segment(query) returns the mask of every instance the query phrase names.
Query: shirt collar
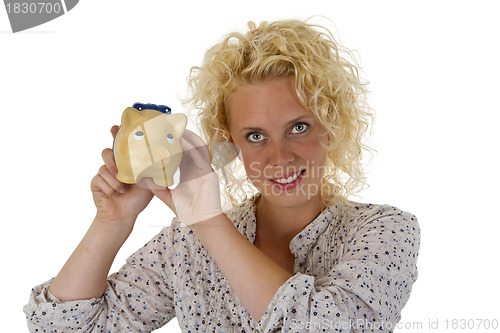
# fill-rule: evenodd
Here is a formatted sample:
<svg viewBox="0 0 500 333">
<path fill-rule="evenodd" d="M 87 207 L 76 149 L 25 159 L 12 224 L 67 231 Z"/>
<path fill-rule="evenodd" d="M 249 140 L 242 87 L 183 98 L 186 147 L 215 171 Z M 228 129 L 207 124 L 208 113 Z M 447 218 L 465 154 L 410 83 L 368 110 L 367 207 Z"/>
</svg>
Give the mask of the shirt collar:
<svg viewBox="0 0 500 333">
<path fill-rule="evenodd" d="M 324 233 L 330 223 L 338 213 L 338 205 L 333 205 L 326 208 L 310 223 L 292 239 L 289 246 L 291 253 L 295 255 L 296 260 L 305 257 L 320 235 Z M 243 223 L 239 223 L 239 231 L 252 243 L 254 242 L 256 234 L 256 200 L 260 197 L 260 193 L 257 193 L 243 203 L 240 207 L 243 214 L 240 218 Z"/>
<path fill-rule="evenodd" d="M 296 261 L 300 261 L 306 257 L 311 251 L 312 246 L 316 243 L 318 238 L 325 232 L 332 221 L 337 214 L 338 213 L 338 209 L 336 205 L 327 207 L 310 223 L 290 241 L 290 250 L 292 254 L 294 254 Z"/>
</svg>

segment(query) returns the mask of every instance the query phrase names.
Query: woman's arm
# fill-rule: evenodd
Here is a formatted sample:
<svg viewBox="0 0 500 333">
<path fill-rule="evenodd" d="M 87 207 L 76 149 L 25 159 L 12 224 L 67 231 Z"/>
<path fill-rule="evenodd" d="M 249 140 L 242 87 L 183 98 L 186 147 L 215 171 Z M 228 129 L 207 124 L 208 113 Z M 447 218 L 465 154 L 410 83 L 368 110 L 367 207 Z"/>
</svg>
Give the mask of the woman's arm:
<svg viewBox="0 0 500 333">
<path fill-rule="evenodd" d="M 116 272 L 107 277 L 104 293 L 102 297 L 62 302 L 48 292 L 53 279 L 33 288 L 28 302 L 23 309 L 26 315 L 29 332 L 101 332 L 104 327 L 111 328 L 113 332 L 149 332 L 162 326 L 176 316 L 173 286 L 173 274 L 170 269 L 173 266 L 169 256 L 162 256 L 161 253 L 174 251 L 175 225 L 163 229 L 145 245 L 129 257 L 124 265 Z M 82 274 L 88 274 L 82 270 Z"/>
<path fill-rule="evenodd" d="M 50 293 L 62 301 L 82 300 L 101 297 L 106 287 L 108 273 L 115 257 L 117 253 L 129 235 L 130 231 L 120 225 L 107 223 L 96 217 L 86 234 L 54 280 L 49 288 Z M 133 221 L 122 221 L 124 224 L 133 225 Z"/>
<path fill-rule="evenodd" d="M 101 166 L 97 175 L 92 179 L 91 186 L 93 197 L 97 210 L 96 216 L 88 231 L 53 282 L 49 291 L 56 297 L 63 301 L 82 299 L 88 299 L 102 296 L 106 286 L 107 276 L 112 263 L 118 251 L 131 233 L 138 214 L 148 205 L 153 195 L 150 191 L 137 185 L 127 185 L 120 182 L 116 179 L 117 170 L 111 149 L 105 149 L 102 153 L 102 157 L 105 164 Z M 110 130 L 113 136 L 119 127 L 115 126 Z"/>
<path fill-rule="evenodd" d="M 191 229 L 213 256 L 227 279 L 243 304 L 255 320 L 259 321 L 266 311 L 271 301 L 278 290 L 292 275 L 272 260 L 247 240 L 223 213 L 205 221 L 191 225 Z"/>
</svg>

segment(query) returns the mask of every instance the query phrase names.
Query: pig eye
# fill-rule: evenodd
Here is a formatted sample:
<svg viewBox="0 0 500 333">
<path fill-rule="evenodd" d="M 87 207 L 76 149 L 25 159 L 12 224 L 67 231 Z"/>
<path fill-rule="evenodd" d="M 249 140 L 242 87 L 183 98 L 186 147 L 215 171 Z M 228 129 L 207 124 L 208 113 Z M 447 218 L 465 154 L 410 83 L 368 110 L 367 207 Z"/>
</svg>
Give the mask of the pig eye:
<svg viewBox="0 0 500 333">
<path fill-rule="evenodd" d="M 134 135 L 134 139 L 138 140 L 142 140 L 144 137 L 144 133 L 141 131 L 137 131 Z"/>
<path fill-rule="evenodd" d="M 167 142 L 171 144 L 174 142 L 174 138 L 172 134 L 170 132 L 167 136 Z"/>
</svg>

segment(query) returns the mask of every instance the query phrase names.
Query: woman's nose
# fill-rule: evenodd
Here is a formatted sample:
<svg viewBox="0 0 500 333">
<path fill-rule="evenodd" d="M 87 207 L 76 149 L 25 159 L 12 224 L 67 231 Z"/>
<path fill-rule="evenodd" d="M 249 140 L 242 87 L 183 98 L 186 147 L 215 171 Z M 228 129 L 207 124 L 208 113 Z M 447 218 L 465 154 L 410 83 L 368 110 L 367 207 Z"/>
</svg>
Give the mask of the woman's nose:
<svg viewBox="0 0 500 333">
<path fill-rule="evenodd" d="M 271 141 L 269 153 L 269 161 L 271 165 L 278 166 L 285 166 L 291 163 L 294 159 L 294 154 L 290 144 L 284 140 L 275 140 L 277 139 Z"/>
</svg>

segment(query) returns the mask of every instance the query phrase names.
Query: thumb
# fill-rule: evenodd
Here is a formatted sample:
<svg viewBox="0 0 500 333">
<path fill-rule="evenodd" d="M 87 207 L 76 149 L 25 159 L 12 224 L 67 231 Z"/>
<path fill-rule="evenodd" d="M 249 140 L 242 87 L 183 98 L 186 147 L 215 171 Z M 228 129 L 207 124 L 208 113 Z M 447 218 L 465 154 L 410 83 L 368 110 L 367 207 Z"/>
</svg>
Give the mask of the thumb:
<svg viewBox="0 0 500 333">
<path fill-rule="evenodd" d="M 151 192 L 162 201 L 177 215 L 175 209 L 174 203 L 173 202 L 171 190 L 167 188 L 163 188 L 165 189 L 150 189 Z"/>
<path fill-rule="evenodd" d="M 136 184 L 140 186 L 140 187 L 148 189 L 153 194 L 161 200 L 175 213 L 176 213 L 173 201 L 171 190 L 168 188 L 163 187 L 159 186 L 154 183 L 152 178 L 148 177 L 144 178 L 143 178 Z"/>
</svg>

